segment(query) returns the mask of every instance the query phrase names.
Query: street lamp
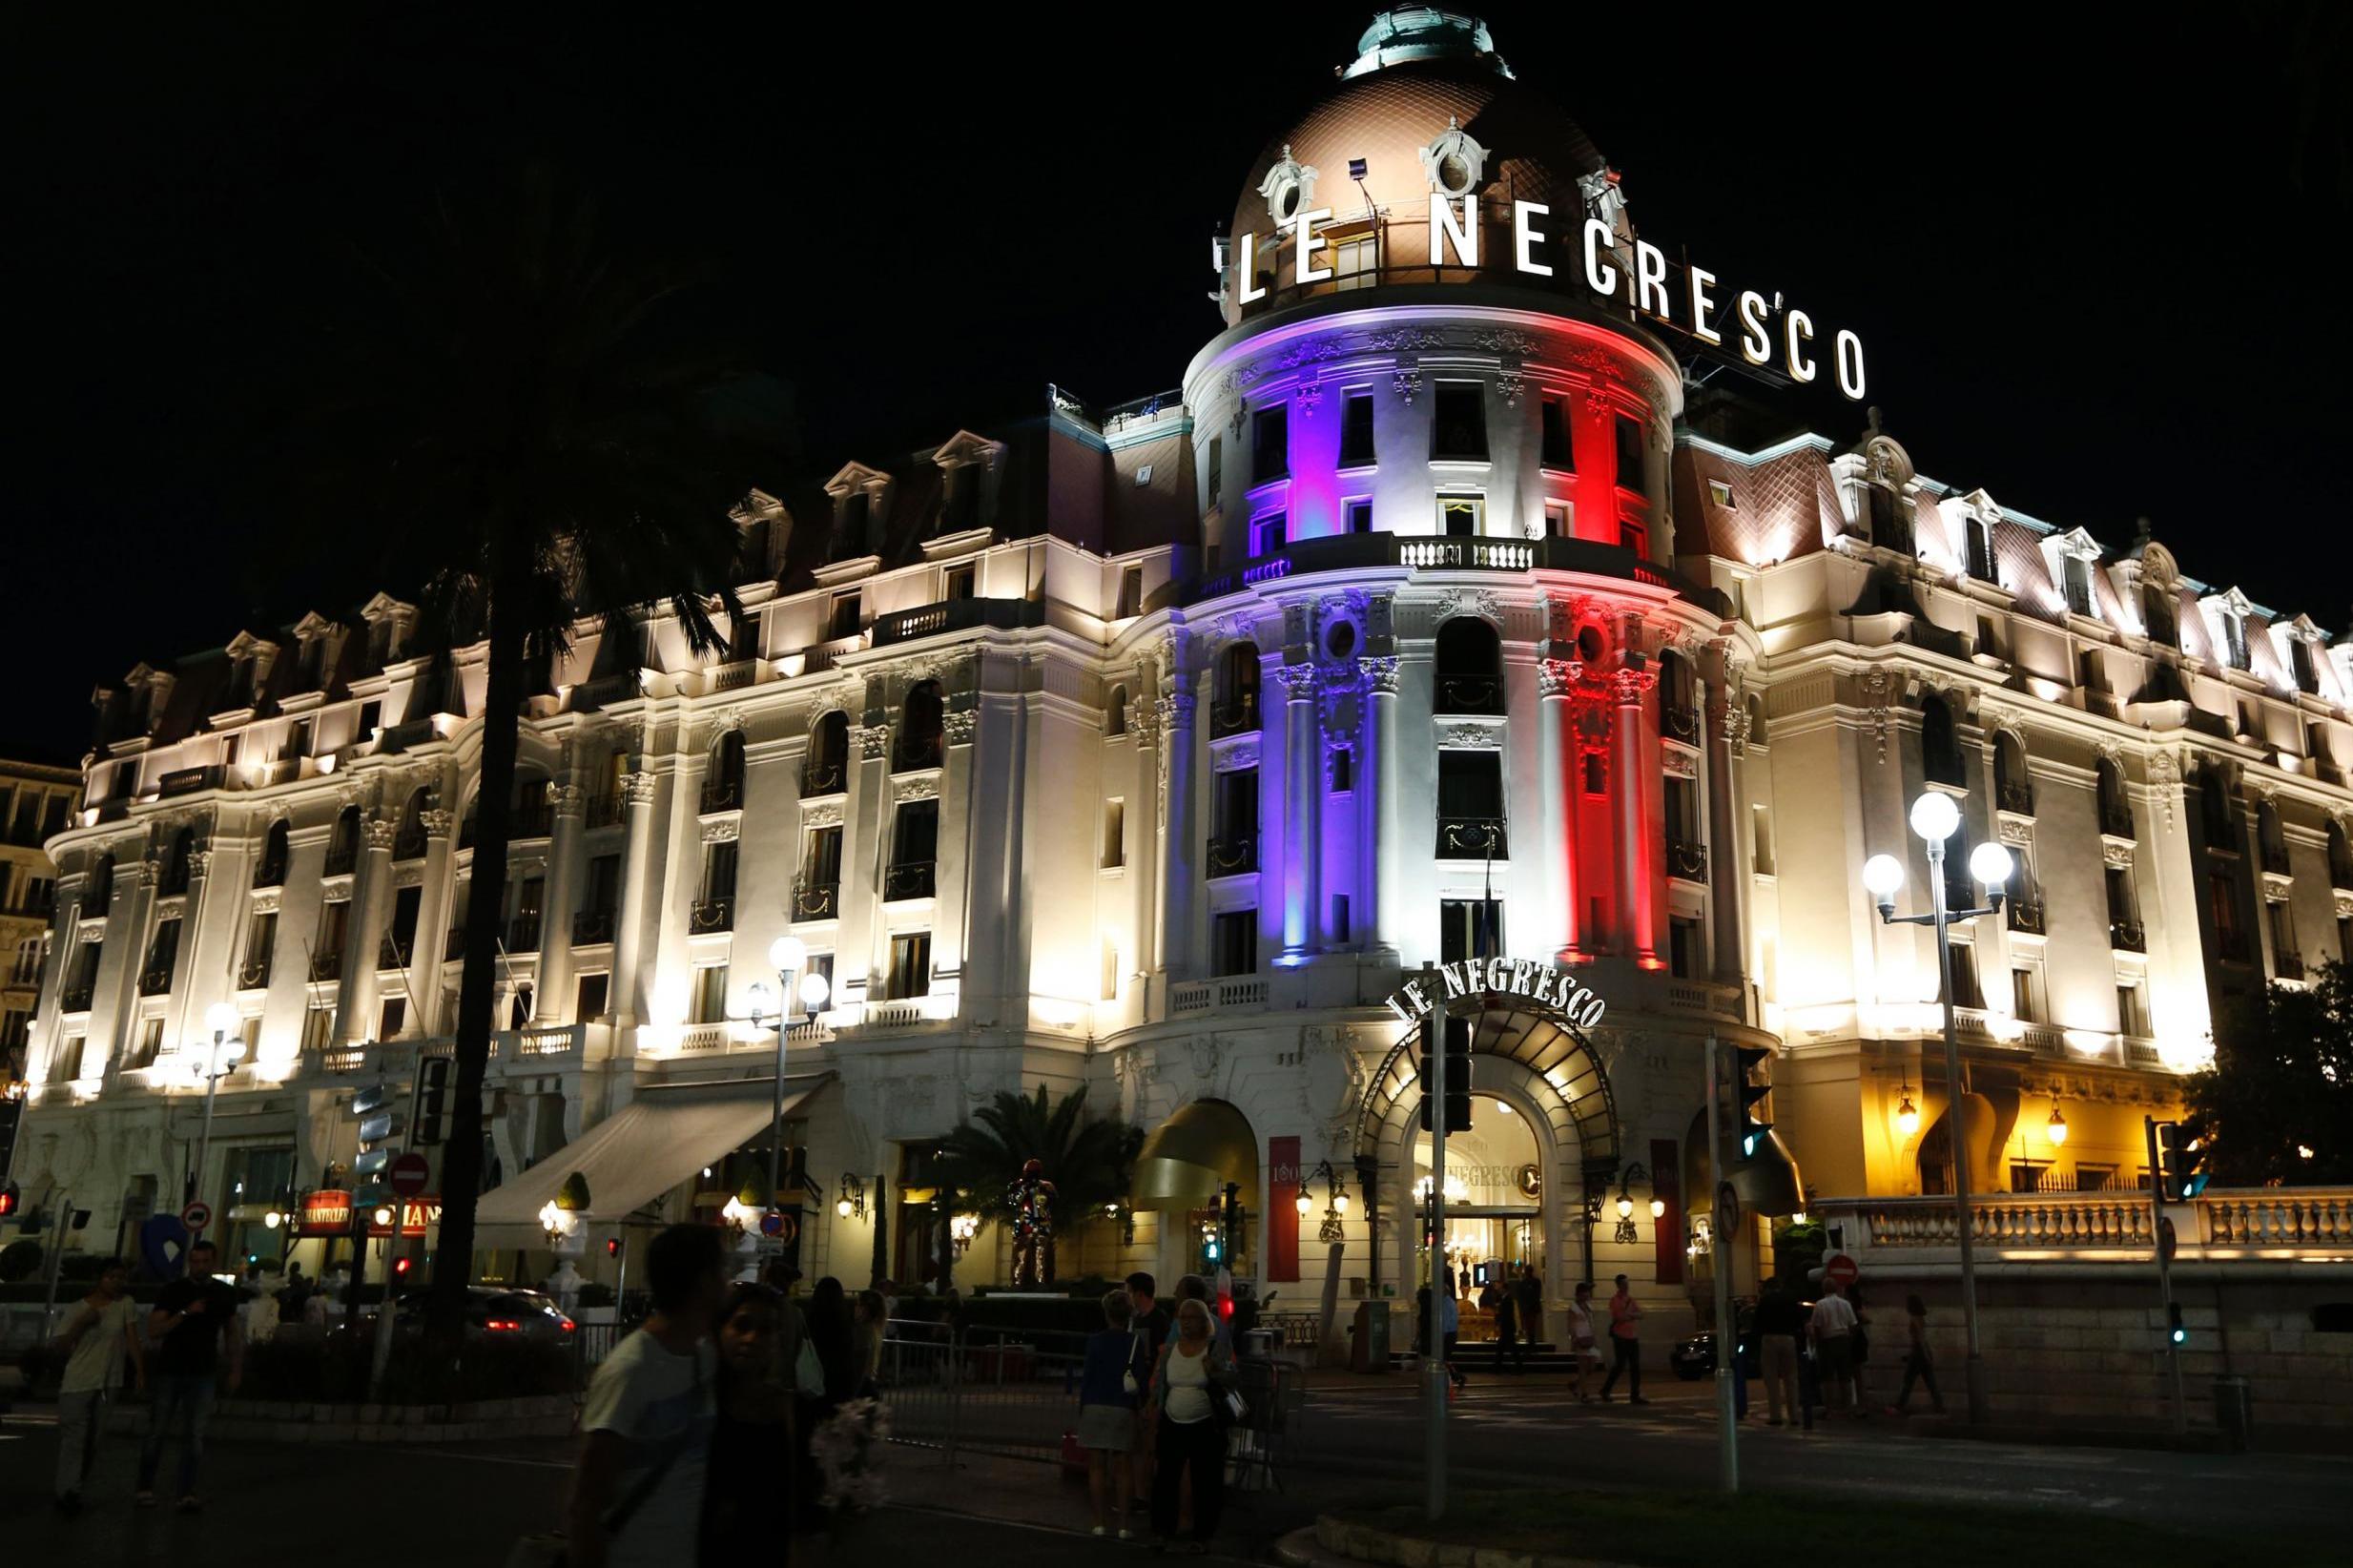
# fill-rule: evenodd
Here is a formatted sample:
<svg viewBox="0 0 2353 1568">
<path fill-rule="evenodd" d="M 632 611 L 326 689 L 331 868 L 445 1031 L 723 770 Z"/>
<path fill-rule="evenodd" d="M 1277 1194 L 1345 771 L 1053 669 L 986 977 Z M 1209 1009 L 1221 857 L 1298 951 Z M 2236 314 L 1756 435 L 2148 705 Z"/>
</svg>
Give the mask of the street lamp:
<svg viewBox="0 0 2353 1568">
<path fill-rule="evenodd" d="M 1920 1114 L 1909 1094 L 1908 1078 L 1901 1083 L 1899 1090 L 1899 1104 L 1895 1116 L 1896 1126 L 1900 1136 L 1908 1140 L 1918 1131 L 1920 1121 Z"/>
<path fill-rule="evenodd" d="M 808 970 L 808 949 L 803 939 L 789 934 L 777 938 L 769 948 L 768 959 L 778 977 L 779 990 L 772 992 L 765 982 L 755 982 L 748 992 L 754 1027 L 760 1027 L 771 1004 L 778 1005 L 774 1026 L 777 1032 L 768 1188 L 770 1207 L 777 1207 L 781 1191 L 781 1162 L 784 1139 L 782 1124 L 790 1030 L 804 1018 L 792 1012 L 795 1002 L 804 1005 L 810 1018 L 823 1006 L 831 986 L 823 974 Z"/>
<path fill-rule="evenodd" d="M 1972 850 L 1969 864 L 1970 876 L 1985 889 L 1981 906 L 1956 910 L 1948 907 L 1944 865 L 1947 841 L 1960 825 L 1960 811 L 1950 796 L 1933 789 L 1917 797 L 1909 814 L 1909 827 L 1925 843 L 1928 857 L 1930 911 L 1900 918 L 1894 914 L 1894 896 L 1906 879 L 1903 863 L 1890 855 L 1872 856 L 1864 866 L 1861 879 L 1874 899 L 1883 922 L 1932 926 L 1936 944 L 1950 1125 L 1948 1143 L 1953 1160 L 1957 1230 L 1967 1348 L 1965 1377 L 1970 1421 L 1982 1425 L 1988 1413 L 1974 1271 L 1969 1153 L 1962 1108 L 1965 1086 L 1957 1043 L 1950 927 L 1952 922 L 1998 913 L 2013 865 L 2010 852 L 1996 841 L 1985 841 Z"/>
<path fill-rule="evenodd" d="M 863 1218 L 866 1203 L 862 1182 L 855 1173 L 845 1172 L 840 1177 L 836 1207 L 838 1217 L 846 1220 L 856 1216 Z"/>
<path fill-rule="evenodd" d="M 2054 1097 L 2051 1115 L 2045 1128 L 2047 1139 L 2054 1148 L 2060 1146 L 2066 1143 L 2069 1132 L 2069 1126 Z"/>
<path fill-rule="evenodd" d="M 212 1037 L 210 1049 L 194 1069 L 206 1085 L 203 1120 L 194 1181 L 198 1194 L 202 1191 L 208 1161 L 217 1084 L 219 1079 L 234 1071 L 245 1049 L 241 1034 L 232 1042 L 232 1036 L 239 1027 L 242 1019 L 237 1008 L 224 1001 L 210 1005 L 203 1020 Z"/>
</svg>

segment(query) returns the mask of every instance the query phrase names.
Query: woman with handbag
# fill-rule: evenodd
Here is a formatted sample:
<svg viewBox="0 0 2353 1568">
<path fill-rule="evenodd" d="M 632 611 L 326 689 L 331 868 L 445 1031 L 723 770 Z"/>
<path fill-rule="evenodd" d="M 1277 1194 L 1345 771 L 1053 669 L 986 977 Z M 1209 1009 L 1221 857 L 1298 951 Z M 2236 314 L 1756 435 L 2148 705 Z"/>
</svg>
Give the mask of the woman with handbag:
<svg viewBox="0 0 2353 1568">
<path fill-rule="evenodd" d="M 1132 1538 L 1127 1525 L 1132 1475 L 1129 1455 L 1133 1443 L 1142 1381 L 1137 1372 L 1142 1330 L 1132 1323 L 1132 1306 L 1126 1289 L 1114 1288 L 1102 1298 L 1106 1327 L 1088 1336 L 1081 1382 L 1077 1441 L 1085 1455 L 1096 1537 L 1109 1536 L 1116 1517 L 1118 1539 Z"/>
<path fill-rule="evenodd" d="M 1201 1301 L 1187 1299 L 1179 1305 L 1176 1335 L 1165 1344 L 1153 1372 L 1146 1413 L 1155 1430 L 1156 1463 L 1151 1515 L 1156 1533 L 1175 1549 L 1199 1555 L 1215 1533 L 1222 1507 L 1228 1427 L 1247 1412 L 1236 1388 L 1240 1374 L 1231 1355 L 1217 1350 L 1210 1310 Z M 1193 1528 L 1183 1543 L 1176 1542 L 1184 1477 L 1190 1475 Z"/>
</svg>

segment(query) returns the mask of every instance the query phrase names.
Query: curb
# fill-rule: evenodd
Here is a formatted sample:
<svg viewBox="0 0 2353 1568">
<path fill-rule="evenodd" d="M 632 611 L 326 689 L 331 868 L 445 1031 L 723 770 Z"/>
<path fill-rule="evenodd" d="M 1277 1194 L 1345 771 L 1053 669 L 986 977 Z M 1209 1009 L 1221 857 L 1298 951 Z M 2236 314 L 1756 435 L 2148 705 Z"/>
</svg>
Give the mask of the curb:
<svg viewBox="0 0 2353 1568">
<path fill-rule="evenodd" d="M 1315 1526 L 1292 1532 L 1276 1545 L 1276 1558 L 1293 1568 L 1340 1568 L 1346 1564 L 1370 1562 L 1396 1568 L 1637 1568 L 1618 1561 L 1469 1545 L 1400 1534 L 1370 1525 L 1351 1523 L 1328 1515 L 1318 1516 Z"/>
</svg>

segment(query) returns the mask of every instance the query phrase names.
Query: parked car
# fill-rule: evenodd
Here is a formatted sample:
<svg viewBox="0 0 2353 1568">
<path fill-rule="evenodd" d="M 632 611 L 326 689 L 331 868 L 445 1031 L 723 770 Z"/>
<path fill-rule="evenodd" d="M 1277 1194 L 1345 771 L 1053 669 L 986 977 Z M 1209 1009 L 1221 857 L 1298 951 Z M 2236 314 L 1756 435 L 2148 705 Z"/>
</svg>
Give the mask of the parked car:
<svg viewBox="0 0 2353 1568">
<path fill-rule="evenodd" d="M 578 1327 L 572 1318 L 563 1312 L 551 1297 L 537 1291 L 474 1285 L 466 1289 L 465 1330 L 466 1337 L 512 1337 L 529 1342 L 569 1344 Z M 421 1289 L 401 1293 L 399 1331 L 422 1332 L 428 1291 Z"/>
<path fill-rule="evenodd" d="M 1716 1335 L 1713 1330 L 1701 1331 L 1677 1343 L 1669 1351 L 1669 1365 L 1679 1378 L 1687 1381 L 1712 1375 L 1717 1366 Z M 1747 1304 L 1736 1308 L 1737 1339 L 1735 1367 L 1744 1366 L 1752 1349 L 1753 1312 Z"/>
</svg>

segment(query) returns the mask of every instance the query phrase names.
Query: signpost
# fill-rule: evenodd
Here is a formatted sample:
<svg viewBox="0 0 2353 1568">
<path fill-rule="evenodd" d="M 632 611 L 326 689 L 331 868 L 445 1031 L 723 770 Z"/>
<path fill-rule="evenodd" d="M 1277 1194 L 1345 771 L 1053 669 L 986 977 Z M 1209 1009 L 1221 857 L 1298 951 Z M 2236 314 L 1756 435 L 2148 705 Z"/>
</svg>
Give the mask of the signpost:
<svg viewBox="0 0 2353 1568">
<path fill-rule="evenodd" d="M 208 1229 L 213 1218 L 213 1211 L 210 1204 L 200 1199 L 189 1202 L 180 1212 L 180 1220 L 193 1236 L 199 1236 Z"/>
<path fill-rule="evenodd" d="M 1717 1232 L 1713 1241 L 1712 1273 L 1715 1314 L 1715 1379 L 1720 1436 L 1720 1485 L 1727 1494 L 1739 1491 L 1737 1392 L 1735 1384 L 1738 1343 L 1737 1325 L 1731 1300 L 1731 1233 L 1723 1219 L 1727 1203 L 1736 1214 L 1739 1204 L 1728 1180 L 1724 1180 L 1721 1053 L 1717 1037 L 1711 1031 L 1706 1043 L 1706 1111 L 1711 1172 L 1718 1176 Z"/>
</svg>

